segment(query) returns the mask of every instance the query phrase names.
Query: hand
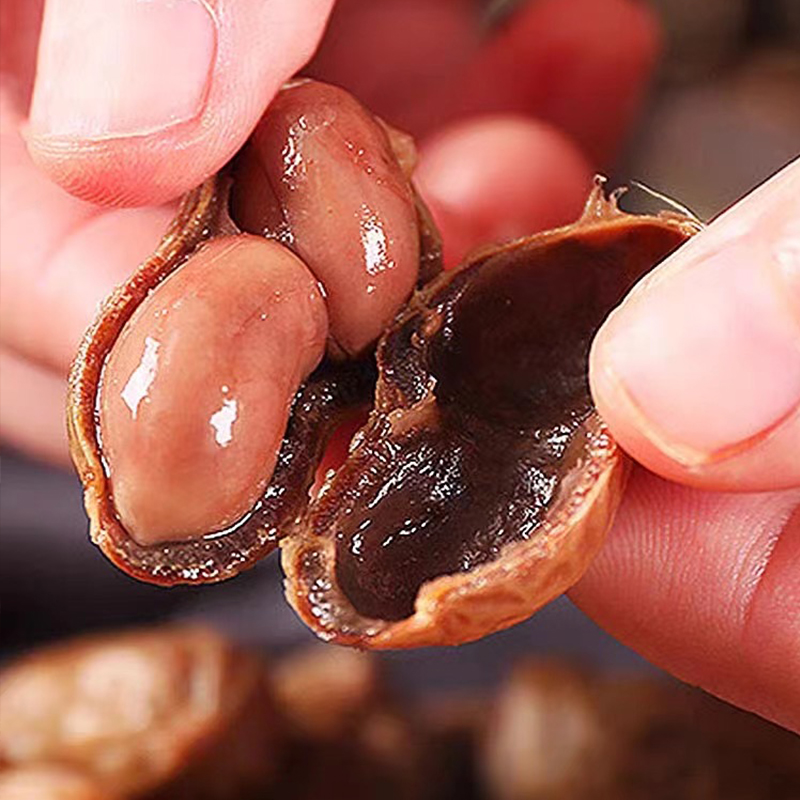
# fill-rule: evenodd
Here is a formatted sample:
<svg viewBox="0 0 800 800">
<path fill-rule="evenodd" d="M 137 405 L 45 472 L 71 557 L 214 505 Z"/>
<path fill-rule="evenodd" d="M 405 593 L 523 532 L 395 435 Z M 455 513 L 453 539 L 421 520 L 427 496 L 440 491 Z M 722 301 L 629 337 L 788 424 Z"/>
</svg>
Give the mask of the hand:
<svg viewBox="0 0 800 800">
<path fill-rule="evenodd" d="M 594 341 L 590 375 L 595 402 L 619 442 L 638 462 L 609 541 L 570 597 L 610 632 L 679 678 L 800 731 L 800 160 L 796 161 L 721 217 L 643 280 L 606 323 Z"/>
<path fill-rule="evenodd" d="M 781 319 L 798 320 L 797 251 L 787 247 L 786 294 L 769 296 L 765 250 L 800 218 L 797 166 L 726 219 L 747 219 L 748 236 L 724 248 L 736 266 L 734 284 L 703 278 L 717 223 L 670 262 L 698 261 L 698 267 L 635 294 L 598 337 L 591 376 L 598 405 L 622 443 L 645 464 L 675 483 L 638 468 L 607 546 L 572 596 L 614 634 L 677 675 L 790 726 L 800 727 L 800 576 L 800 523 L 797 460 L 796 330 Z M 64 378 L 70 358 L 99 301 L 152 250 L 172 213 L 170 201 L 220 167 L 243 142 L 279 85 L 303 64 L 319 40 L 331 0 L 174 0 L 169 3 L 48 0 L 26 142 L 21 135 L 33 77 L 37 8 L 31 0 L 11 0 L 2 8 L 2 187 L 0 194 L 2 293 L 0 432 L 5 440 L 52 460 L 67 461 L 62 429 Z M 312 67 L 313 73 L 351 88 L 378 114 L 422 137 L 418 180 L 442 228 L 453 261 L 479 241 L 529 232 L 577 217 L 592 172 L 611 157 L 639 101 L 657 50 L 657 34 L 645 6 L 628 0 L 541 0 L 522 9 L 509 25 L 483 41 L 469 0 L 341 0 L 329 35 Z M 636 342 L 669 346 L 669 358 L 637 359 Z M 700 311 L 675 318 L 673 292 L 680 280 L 697 289 L 680 289 L 681 301 Z M 759 489 L 758 495 L 730 495 L 704 489 Z M 760 291 L 733 295 L 739 277 Z M 690 319 L 704 321 L 702 347 Z M 752 327 L 729 325 L 735 298 L 737 324 L 748 319 Z M 702 458 L 733 445 L 729 458 Z M 469 114 L 515 112 L 474 121 Z M 770 377 L 779 361 L 780 392 Z M 646 335 L 630 330 L 647 319 Z M 45 174 L 82 199 L 65 194 Z M 102 210 L 86 200 L 117 206 Z"/>
<path fill-rule="evenodd" d="M 242 144 L 281 83 L 304 65 L 318 43 L 333 0 L 47 0 L 33 79 L 42 1 L 4 0 L 1 21 L 0 141 L 3 168 L 0 189 L 0 372 L 0 435 L 4 441 L 50 461 L 68 464 L 63 418 L 65 379 L 70 361 L 101 300 L 152 252 L 173 213 L 175 198 L 221 167 Z M 341 0 L 311 72 L 352 89 L 372 110 L 422 138 L 419 180 L 445 233 L 451 262 L 474 244 L 566 222 L 578 215 L 593 173 L 611 158 L 638 105 L 657 53 L 657 30 L 645 6 L 631 0 L 542 0 L 523 7 L 507 24 L 486 38 L 471 0 Z M 474 121 L 469 114 L 515 112 Z M 434 126 L 461 119 L 435 134 Z M 474 152 L 491 153 L 491 158 L 473 159 Z"/>
<path fill-rule="evenodd" d="M 291 2 L 178 0 L 145 2 L 134 0 L 52 0 L 46 3 L 34 82 L 34 64 L 42 3 L 12 0 L 3 6 L 0 124 L 3 174 L 0 202 L 2 293 L 0 432 L 5 441 L 48 459 L 67 464 L 63 409 L 67 368 L 84 331 L 94 316 L 98 303 L 152 252 L 175 210 L 168 203 L 218 169 L 240 146 L 280 84 L 310 57 L 333 0 L 295 0 Z M 100 208 L 92 203 L 141 208 Z M 45 175 L 80 198 L 71 197 Z M 23 120 L 33 90 L 28 121 Z M 279 30 L 282 46 L 273 46 Z"/>
</svg>

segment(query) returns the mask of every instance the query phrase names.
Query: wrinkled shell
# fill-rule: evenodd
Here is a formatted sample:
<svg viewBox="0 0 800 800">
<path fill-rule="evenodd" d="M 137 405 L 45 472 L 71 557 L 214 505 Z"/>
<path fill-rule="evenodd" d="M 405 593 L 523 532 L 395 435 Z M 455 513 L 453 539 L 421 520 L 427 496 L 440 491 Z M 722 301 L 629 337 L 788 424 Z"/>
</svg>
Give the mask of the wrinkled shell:
<svg viewBox="0 0 800 800">
<path fill-rule="evenodd" d="M 379 377 L 374 410 L 365 428 L 353 441 L 348 461 L 339 469 L 310 510 L 308 524 L 282 544 L 282 562 L 286 577 L 287 597 L 304 621 L 322 637 L 340 643 L 379 648 L 413 647 L 467 642 L 522 621 L 566 590 L 579 579 L 599 549 L 612 522 L 624 489 L 627 461 L 595 412 L 577 429 L 584 440 L 578 466 L 561 477 L 559 491 L 534 534 L 526 540 L 505 544 L 498 556 L 470 570 L 434 577 L 421 584 L 411 616 L 394 621 L 361 614 L 337 580 L 337 544 L 374 472 L 392 477 L 391 441 L 401 441 L 407 430 L 439 425 L 440 412 L 435 383 L 425 372 L 430 344 L 424 340 L 429 326 L 432 342 L 440 329 L 428 319 L 436 310 L 436 303 L 456 281 L 470 282 L 471 274 L 493 258 L 517 251 L 533 253 L 561 241 L 622 236 L 660 237 L 654 258 L 639 271 L 640 275 L 697 229 L 696 223 L 679 217 L 633 217 L 617 210 L 615 198 L 606 201 L 598 186 L 579 223 L 479 254 L 461 271 L 444 275 L 420 293 L 382 339 L 378 352 Z"/>
<path fill-rule="evenodd" d="M 274 776 L 279 754 L 276 726 L 277 715 L 260 660 L 242 652 L 216 634 L 200 629 L 168 629 L 93 637 L 43 650 L 8 667 L 0 676 L 0 760 L 19 768 L 40 764 L 58 764 L 72 769 L 112 795 L 130 796 L 143 794 L 173 798 L 238 797 L 240 792 L 268 784 Z"/>
<path fill-rule="evenodd" d="M 237 523 L 204 534 L 192 533 L 188 540 L 157 543 L 148 535 L 139 536 L 140 544 L 124 529 L 114 504 L 110 459 L 102 454 L 101 391 L 104 369 L 125 325 L 153 290 L 212 239 L 243 233 L 229 211 L 231 196 L 239 184 L 257 181 L 238 159 L 184 198 L 176 217 L 155 254 L 109 297 L 85 337 L 71 370 L 67 408 L 67 424 L 72 455 L 83 486 L 91 538 L 119 568 L 139 579 L 163 585 L 223 581 L 248 568 L 275 549 L 280 538 L 291 533 L 304 519 L 315 474 L 333 431 L 357 409 L 368 406 L 374 390 L 375 370 L 371 352 L 344 360 L 336 342 L 331 343 L 328 355 L 288 401 L 291 409 L 274 470 L 259 500 Z M 300 224 L 305 218 L 297 202 L 321 203 L 313 189 L 322 183 L 334 196 L 339 189 L 327 158 L 340 165 L 351 185 L 374 180 L 373 195 L 388 194 L 395 212 L 400 197 L 405 234 L 415 239 L 404 250 L 418 256 L 418 280 L 427 280 L 441 270 L 441 246 L 430 216 L 410 183 L 409 173 L 413 166 L 413 147 L 409 138 L 381 123 L 341 89 L 303 80 L 286 85 L 280 97 L 288 107 L 258 128 L 269 140 L 272 121 L 285 126 L 295 98 L 301 97 L 298 127 L 288 126 L 288 135 L 302 144 L 299 129 L 305 130 L 302 104 L 318 93 L 321 104 L 319 127 L 325 145 L 314 157 L 308 185 L 283 198 Z M 280 233 L 292 247 L 303 243 L 295 240 L 289 218 Z M 270 141 L 268 148 L 281 163 L 280 141 Z M 369 299 L 386 306 L 379 286 Z M 335 126 L 341 122 L 346 134 L 337 138 Z M 235 205 L 240 212 L 245 201 L 239 192 Z M 359 146 L 359 131 L 363 131 L 366 150 Z M 312 158 L 300 171 L 307 172 L 312 166 Z M 395 298 L 398 307 L 406 297 Z M 304 222 L 306 233 L 314 228 Z M 351 204 L 359 199 L 348 195 Z"/>
<path fill-rule="evenodd" d="M 648 677 L 624 678 L 602 676 L 563 663 L 532 660 L 518 664 L 496 697 L 482 733 L 479 764 L 487 794 L 497 800 L 546 800 L 612 798 L 619 800 L 652 800 L 656 798 L 682 798 L 686 800 L 772 798 L 794 798 L 800 788 L 800 739 L 792 733 L 686 686 Z"/>
<path fill-rule="evenodd" d="M 367 361 L 323 363 L 298 392 L 291 417 L 278 458 L 278 464 L 262 501 L 250 516 L 230 535 L 193 541 L 147 546 L 136 544 L 117 519 L 98 435 L 97 416 L 98 393 L 105 361 L 122 328 L 150 291 L 184 262 L 210 236 L 235 232 L 227 215 L 228 177 L 223 174 L 211 179 L 185 197 L 178 214 L 154 255 L 106 301 L 95 323 L 86 334 L 70 375 L 67 421 L 72 456 L 84 489 L 84 503 L 91 523 L 90 536 L 112 562 L 136 578 L 164 585 L 213 582 L 227 579 L 248 568 L 276 548 L 278 540 L 303 513 L 308 501 L 308 492 L 326 441 L 345 413 L 368 398 L 374 381 L 372 365 Z"/>
<path fill-rule="evenodd" d="M 406 251 L 420 254 L 418 288 L 379 341 L 376 352 L 345 359 L 346 349 L 336 344 L 294 395 L 274 474 L 251 510 L 230 527 L 187 541 L 140 545 L 125 531 L 114 505 L 108 461 L 103 455 L 97 403 L 105 365 L 121 331 L 145 297 L 210 239 L 242 233 L 229 214 L 229 201 L 244 156 L 184 198 L 178 216 L 153 257 L 110 297 L 84 341 L 69 378 L 68 425 L 73 456 L 84 487 L 92 538 L 113 562 L 135 577 L 163 585 L 223 581 L 250 567 L 281 544 L 287 597 L 303 620 L 323 639 L 377 649 L 467 642 L 522 621 L 577 582 L 602 544 L 624 490 L 627 462 L 591 404 L 586 373 L 590 336 L 636 280 L 699 228 L 695 221 L 673 214 L 635 217 L 618 211 L 615 194 L 607 200 L 599 182 L 576 224 L 476 253 L 461 269 L 442 276 L 439 237 L 421 200 L 414 196 L 418 242 Z M 500 340 L 498 353 L 510 346 L 524 368 L 479 365 L 473 381 L 470 359 L 486 361 L 480 324 L 464 322 L 466 339 L 453 338 L 461 320 L 475 314 L 475 296 L 494 302 L 493 287 L 520 280 L 517 266 L 531 280 L 521 290 L 530 294 L 531 308 L 507 314 L 520 335 Z M 316 471 L 337 428 L 372 403 L 369 422 L 352 439 L 349 456 L 312 501 L 310 495 Z M 449 448 L 462 475 L 453 481 L 434 475 L 432 485 L 446 497 L 433 512 L 416 508 L 433 502 L 423 480 L 386 492 L 428 445 L 436 463 L 421 465 L 433 472 L 446 469 Z M 381 164 L 395 171 L 407 205 L 414 192 L 405 183 L 414 158 L 408 139 L 386 126 L 369 134 L 381 143 Z M 349 525 L 361 517 L 368 528 L 385 496 L 393 496 L 395 518 L 407 509 L 416 529 L 376 525 L 364 547 L 390 554 L 373 569 Z M 578 332 L 568 327 L 543 330 L 535 303 L 539 284 L 545 299 L 541 316 L 549 320 L 549 305 L 585 307 Z M 555 256 L 559 249 L 576 252 L 582 289 L 574 289 Z M 388 544 L 402 535 L 413 556 L 404 562 Z M 563 341 L 573 342 L 566 364 L 559 361 Z M 272 236 L 272 208 L 258 206 L 270 223 L 263 230 Z M 577 386 L 580 397 L 569 407 L 558 406 L 562 395 L 571 403 Z M 243 182 L 234 205 L 247 206 Z M 601 284 L 602 302 L 585 287 Z M 270 143 L 274 132 L 267 124 L 261 137 Z M 461 506 L 446 505 L 461 491 Z"/>
<path fill-rule="evenodd" d="M 229 725 L 207 739 L 202 768 L 193 760 L 180 783 L 171 773 L 152 774 L 141 743 L 151 741 L 157 756 L 165 742 L 165 716 L 120 713 L 131 694 L 108 701 L 96 669 L 85 682 L 51 680 L 50 691 L 39 692 L 31 706 L 39 710 L 57 687 L 61 694 L 55 711 L 87 707 L 87 681 L 93 685 L 109 748 L 114 730 L 119 733 L 101 771 L 95 758 L 67 765 L 64 730 L 58 747 L 37 751 L 34 763 L 12 763 L 0 755 L 0 797 L 7 800 L 171 800 L 181 798 L 255 800 L 393 800 L 565 800 L 645 800 L 683 798 L 687 800 L 795 800 L 800 794 L 800 737 L 691 688 L 651 676 L 610 676 L 579 669 L 573 664 L 537 659 L 516 661 L 506 682 L 488 694 L 452 694 L 420 698 L 395 696 L 374 654 L 319 645 L 283 658 L 268 670 L 256 658 L 215 637 L 177 627 L 155 632 L 117 633 L 94 639 L 95 651 L 107 655 L 116 647 L 152 654 L 153 637 L 180 650 L 190 638 L 213 660 L 220 647 L 251 664 L 272 688 L 271 739 L 258 737 L 234 714 Z M 50 740 L 59 723 L 87 748 L 94 716 L 46 715 L 24 729 L 2 708 L 2 732 L 14 731 L 14 746 L 31 751 L 31 740 Z M 5 670 L 19 681 L 27 670 L 39 677 L 43 663 L 71 651 L 85 661 L 89 640 L 79 639 L 20 658 Z M 168 723 L 174 732 L 198 722 L 184 707 L 188 681 L 164 682 L 161 706 L 175 711 Z M 245 753 L 253 765 L 270 765 L 272 782 L 248 792 L 233 768 Z M 102 777 L 124 764 L 137 764 L 141 779 L 110 784 Z M 198 743 L 208 729 L 200 725 L 193 735 Z M 132 715 L 137 725 L 137 736 L 128 735 Z M 250 696 L 251 714 L 258 709 L 257 698 Z"/>
<path fill-rule="evenodd" d="M 320 740 L 341 741 L 349 736 L 378 705 L 385 705 L 385 688 L 375 659 L 369 653 L 339 648 L 329 648 L 319 645 L 293 655 L 275 667 L 273 677 L 277 701 L 295 736 Z"/>
<path fill-rule="evenodd" d="M 532 541 L 508 545 L 500 558 L 470 572 L 444 576 L 423 584 L 416 598 L 414 615 L 398 623 L 361 618 L 342 591 L 328 585 L 335 566 L 335 541 L 330 537 L 302 534 L 288 539 L 282 549 L 282 563 L 287 579 L 287 597 L 302 619 L 321 636 L 342 644 L 355 644 L 379 649 L 461 644 L 521 622 L 574 584 L 584 572 L 604 541 L 623 491 L 628 464 L 603 426 L 589 454 L 592 464 L 557 515 L 551 517 L 546 528 Z"/>
<path fill-rule="evenodd" d="M 423 731 L 408 709 L 400 706 L 388 691 L 377 660 L 370 653 L 319 646 L 288 656 L 273 672 L 272 679 L 278 704 L 290 744 L 274 790 L 274 797 L 303 800 L 322 797 L 332 800 L 358 800 L 377 797 L 388 800 L 417 800 L 435 795 L 427 793 L 429 760 Z"/>
</svg>

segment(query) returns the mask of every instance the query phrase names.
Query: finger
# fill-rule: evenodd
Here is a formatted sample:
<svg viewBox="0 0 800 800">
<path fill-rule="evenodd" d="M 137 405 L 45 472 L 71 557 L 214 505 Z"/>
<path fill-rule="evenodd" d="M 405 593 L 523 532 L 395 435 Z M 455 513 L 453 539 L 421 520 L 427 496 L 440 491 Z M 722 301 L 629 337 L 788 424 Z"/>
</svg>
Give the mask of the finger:
<svg viewBox="0 0 800 800">
<path fill-rule="evenodd" d="M 16 99 L 27 107 L 32 92 L 36 54 L 44 0 L 5 0 L 0 5 L 0 72 L 5 80 L 11 79 L 13 92 Z"/>
<path fill-rule="evenodd" d="M 622 446 L 648 468 L 676 481 L 713 489 L 764 490 L 800 486 L 800 201 L 800 159 L 709 226 L 640 283 L 603 326 L 594 343 L 589 374 L 596 405 Z"/>
<path fill-rule="evenodd" d="M 518 116 L 507 115 L 476 118 L 454 124 L 422 143 L 415 179 L 443 235 L 446 265 L 453 266 L 478 245 L 507 240 L 578 219 L 591 184 L 592 172 L 584 156 L 564 135 L 544 123 Z"/>
<path fill-rule="evenodd" d="M 321 34 L 333 0 L 114 0 L 48 0 L 43 21 L 28 135 L 29 149 L 37 164 L 53 179 L 80 198 L 96 202 L 140 205 L 160 203 L 178 196 L 221 167 L 239 149 L 278 87 L 309 58 Z"/>
<path fill-rule="evenodd" d="M 17 350 L 64 374 L 85 331 L 97 313 L 101 302 L 153 252 L 174 214 L 174 210 L 167 207 L 117 210 L 92 217 L 73 231 L 57 245 L 57 250 L 42 264 L 36 275 L 27 274 L 22 282 L 10 287 L 4 318 L 2 339 L 13 345 Z"/>
<path fill-rule="evenodd" d="M 659 28 L 654 13 L 648 4 L 632 0 L 540 0 L 524 5 L 496 35 L 490 39 L 463 78 L 466 109 L 485 111 L 504 110 L 530 113 L 559 127 L 578 143 L 596 167 L 608 166 L 614 159 L 640 108 L 660 50 Z"/>
<path fill-rule="evenodd" d="M 0 343 L 33 361 L 46 365 L 63 375 L 83 333 L 95 314 L 99 304 L 115 285 L 124 280 L 143 259 L 152 252 L 167 226 L 172 213 L 168 208 L 101 211 L 96 207 L 72 198 L 45 178 L 31 164 L 17 129 L 18 117 L 6 91 L 0 94 L 0 156 L 3 162 L 3 180 L 0 186 L 0 217 L 4 231 L 0 241 Z"/>
<path fill-rule="evenodd" d="M 487 31 L 470 0 L 448 0 L 432 4 L 424 0 L 388 0 L 379 4 L 368 0 L 339 0 L 329 30 L 311 67 L 317 75 L 349 88 L 375 112 L 419 137 L 447 123 L 470 115 L 514 112 L 542 118 L 567 132 L 589 156 L 594 166 L 610 164 L 640 107 L 659 51 L 659 34 L 655 16 L 647 4 L 630 0 L 540 0 L 524 3 L 498 28 Z"/>
<path fill-rule="evenodd" d="M 34 457 L 63 466 L 69 465 L 69 459 L 64 420 L 64 408 L 66 384 L 61 376 L 32 364 L 7 351 L 0 350 L 0 441 Z"/>
<path fill-rule="evenodd" d="M 603 627 L 650 660 L 688 682 L 796 730 L 800 730 L 800 588 L 800 491 L 744 495 L 704 492 L 667 482 L 638 467 L 633 473 L 625 499 L 609 539 L 583 579 L 570 593 L 571 598 Z"/>
<path fill-rule="evenodd" d="M 414 110 L 425 104 L 425 97 L 435 91 L 441 82 L 462 71 L 479 46 L 481 39 L 475 0 L 391 0 L 338 0 L 320 47 L 308 69 L 308 73 L 349 89 L 371 110 L 416 135 L 422 131 L 413 124 Z"/>
</svg>

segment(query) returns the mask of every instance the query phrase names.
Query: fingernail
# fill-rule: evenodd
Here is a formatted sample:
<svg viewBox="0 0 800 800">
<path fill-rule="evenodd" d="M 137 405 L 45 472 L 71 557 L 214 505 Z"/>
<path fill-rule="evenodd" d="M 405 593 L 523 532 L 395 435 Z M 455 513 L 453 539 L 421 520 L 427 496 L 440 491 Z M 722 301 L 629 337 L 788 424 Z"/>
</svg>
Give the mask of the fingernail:
<svg viewBox="0 0 800 800">
<path fill-rule="evenodd" d="M 670 258 L 614 314 L 598 338 L 597 346 L 606 376 L 617 386 L 620 401 L 629 404 L 644 434 L 675 460 L 689 466 L 725 458 L 776 427 L 800 406 L 800 187 L 796 179 L 788 192 L 786 184 L 769 199 L 762 193 L 757 203 L 746 201 Z"/>
<path fill-rule="evenodd" d="M 53 0 L 47 4 L 40 43 L 36 82 L 30 116 L 30 131 L 35 136 L 95 139 L 149 134 L 194 118 L 203 110 L 216 54 L 217 36 L 215 20 L 202 0 L 112 0 Z"/>
</svg>

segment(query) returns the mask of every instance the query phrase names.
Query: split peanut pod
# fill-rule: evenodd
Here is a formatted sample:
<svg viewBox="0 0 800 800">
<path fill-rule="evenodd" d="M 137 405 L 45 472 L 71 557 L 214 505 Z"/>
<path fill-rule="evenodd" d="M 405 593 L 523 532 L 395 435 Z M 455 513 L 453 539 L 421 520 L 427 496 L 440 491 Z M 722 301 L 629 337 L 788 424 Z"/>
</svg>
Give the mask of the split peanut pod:
<svg viewBox="0 0 800 800">
<path fill-rule="evenodd" d="M 185 198 L 178 216 L 153 257 L 110 297 L 84 341 L 71 375 L 68 420 L 73 456 L 84 484 L 93 538 L 115 564 L 138 578 L 164 584 L 216 581 L 233 576 L 276 548 L 277 541 L 305 517 L 311 483 L 328 438 L 351 408 L 369 405 L 375 379 L 372 346 L 421 278 L 436 271 L 439 244 L 407 177 L 413 152 L 407 138 L 385 127 L 342 90 L 312 82 L 298 82 L 283 90 L 236 161 Z"/>
<path fill-rule="evenodd" d="M 582 218 L 572 225 L 485 251 L 457 270 L 440 275 L 438 236 L 409 179 L 414 159 L 411 140 L 378 121 L 342 90 L 306 80 L 281 91 L 244 149 L 224 171 L 189 195 L 155 255 L 110 297 L 84 341 L 71 374 L 68 416 L 73 456 L 83 482 L 92 538 L 116 565 L 138 578 L 166 585 L 215 581 L 233 576 L 281 545 L 289 601 L 322 638 L 369 647 L 404 647 L 469 641 L 521 620 L 576 582 L 601 545 L 622 493 L 626 471 L 624 458 L 593 408 L 587 381 L 588 350 L 595 330 L 636 281 L 697 229 L 695 221 L 675 215 L 630 216 L 595 187 Z M 353 410 L 372 405 L 368 421 L 352 440 L 347 458 L 313 499 L 308 493 L 331 436 Z"/>
</svg>

